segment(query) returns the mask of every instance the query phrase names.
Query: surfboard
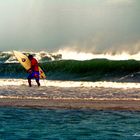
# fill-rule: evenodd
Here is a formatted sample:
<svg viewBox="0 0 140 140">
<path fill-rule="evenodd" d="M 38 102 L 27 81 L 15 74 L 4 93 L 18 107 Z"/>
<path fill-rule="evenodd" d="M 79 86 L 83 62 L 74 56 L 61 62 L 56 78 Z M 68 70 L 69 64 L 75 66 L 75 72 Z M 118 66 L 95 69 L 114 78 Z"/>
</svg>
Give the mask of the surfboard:
<svg viewBox="0 0 140 140">
<path fill-rule="evenodd" d="M 13 51 L 14 54 L 17 59 L 22 66 L 27 70 L 29 70 L 31 67 L 31 63 L 28 57 L 24 54 L 18 51 Z M 45 73 L 44 72 L 39 65 L 38 69 L 39 67 L 40 78 L 45 79 L 46 77 Z"/>
</svg>

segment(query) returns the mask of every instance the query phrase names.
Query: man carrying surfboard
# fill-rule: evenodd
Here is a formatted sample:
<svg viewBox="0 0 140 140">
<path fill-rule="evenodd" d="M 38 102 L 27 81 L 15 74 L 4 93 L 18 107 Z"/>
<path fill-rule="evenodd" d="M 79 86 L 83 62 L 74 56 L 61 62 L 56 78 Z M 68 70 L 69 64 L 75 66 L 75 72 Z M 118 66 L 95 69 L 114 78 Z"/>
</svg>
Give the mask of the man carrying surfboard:
<svg viewBox="0 0 140 140">
<path fill-rule="evenodd" d="M 31 55 L 28 56 L 18 51 L 13 51 L 14 56 L 15 56 L 21 65 L 25 68 L 27 72 L 29 72 L 28 80 L 29 86 L 33 86 L 31 84 L 31 79 L 35 78 L 38 85 L 39 87 L 40 85 L 40 84 L 39 80 L 42 79 L 46 79 L 46 76 L 42 69 L 41 69 L 39 65 L 38 67 L 38 61 Z"/>
<path fill-rule="evenodd" d="M 40 86 L 39 78 L 40 80 L 39 76 L 40 78 L 39 70 L 38 61 L 31 55 L 28 56 L 28 57 L 31 62 L 31 67 L 28 71 L 29 74 L 28 79 L 28 83 L 30 87 L 32 86 L 31 81 L 31 79 L 35 78 L 37 85 Z"/>
</svg>

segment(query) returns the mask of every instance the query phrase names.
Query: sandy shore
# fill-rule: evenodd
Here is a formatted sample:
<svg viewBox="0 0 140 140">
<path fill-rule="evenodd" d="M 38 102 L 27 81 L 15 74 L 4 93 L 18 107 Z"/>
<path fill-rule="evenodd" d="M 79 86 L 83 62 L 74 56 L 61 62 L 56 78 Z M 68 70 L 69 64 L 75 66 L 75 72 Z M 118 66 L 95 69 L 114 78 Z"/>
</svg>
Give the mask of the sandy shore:
<svg viewBox="0 0 140 140">
<path fill-rule="evenodd" d="M 0 106 L 9 107 L 22 107 L 39 108 L 57 109 L 63 108 L 61 109 L 88 109 L 105 110 L 131 110 L 140 111 L 140 100 L 105 100 L 96 100 L 74 99 L 18 99 L 14 98 L 12 99 L 6 98 L 2 98 L 4 99 L 0 99 Z"/>
<path fill-rule="evenodd" d="M 0 106 L 3 107 L 7 107 L 5 106 L 12 107 L 20 107 L 41 108 L 58 108 L 79 109 L 87 109 L 108 110 L 133 110 L 140 111 L 140 89 L 122 89 L 116 88 L 118 89 L 112 88 L 95 88 L 85 87 L 75 88 L 49 87 L 42 87 L 38 88 L 34 87 L 30 88 L 26 86 L 9 86 L 5 87 L 1 87 L 0 94 Z"/>
</svg>

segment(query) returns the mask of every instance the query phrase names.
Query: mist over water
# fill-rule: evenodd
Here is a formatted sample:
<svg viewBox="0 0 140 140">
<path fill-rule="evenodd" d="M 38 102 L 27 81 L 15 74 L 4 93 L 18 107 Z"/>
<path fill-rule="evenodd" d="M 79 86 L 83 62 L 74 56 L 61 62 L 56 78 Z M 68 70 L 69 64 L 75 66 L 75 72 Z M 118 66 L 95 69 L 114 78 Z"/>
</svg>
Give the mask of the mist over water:
<svg viewBox="0 0 140 140">
<path fill-rule="evenodd" d="M 0 40 L 1 44 L 0 49 L 2 51 L 21 50 L 26 51 L 42 51 L 56 52 L 68 48 L 72 49 L 72 51 L 77 52 L 96 54 L 118 54 L 127 53 L 133 55 L 139 53 L 140 49 L 140 41 L 139 34 L 140 36 L 139 23 L 140 23 L 139 16 L 139 0 L 121 0 L 113 2 L 109 0 L 106 1 L 102 0 L 96 1 L 86 0 L 88 1 L 82 0 L 69 1 L 67 0 L 63 1 L 49 0 L 41 0 L 37 1 L 31 0 L 14 0 L 14 2 L 6 1 L 2 0 L 0 7 L 0 19 L 1 17 L 0 25 L 0 36 L 1 36 Z"/>
<path fill-rule="evenodd" d="M 82 60 L 98 59 L 102 59 L 117 60 L 130 60 L 128 59 L 140 60 L 140 52 L 139 52 L 132 54 L 128 52 L 123 51 L 121 52 L 116 52 L 116 53 L 109 51 L 110 52 L 100 53 L 95 53 L 84 51 L 86 52 L 82 51 L 78 51 L 77 49 L 65 48 L 66 49 L 61 49 L 56 53 L 61 54 L 62 54 L 62 59 L 67 59 Z"/>
</svg>

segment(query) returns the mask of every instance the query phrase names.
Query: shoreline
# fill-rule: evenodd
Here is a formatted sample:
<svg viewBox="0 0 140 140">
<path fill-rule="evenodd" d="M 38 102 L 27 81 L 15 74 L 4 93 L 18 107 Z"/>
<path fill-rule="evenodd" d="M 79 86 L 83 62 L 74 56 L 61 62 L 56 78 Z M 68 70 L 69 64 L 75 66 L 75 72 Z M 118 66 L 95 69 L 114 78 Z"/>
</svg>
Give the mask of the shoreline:
<svg viewBox="0 0 140 140">
<path fill-rule="evenodd" d="M 11 86 L 1 86 L 0 89 L 0 107 L 19 107 L 38 108 L 59 109 L 85 109 L 106 110 L 129 110 L 140 111 L 140 90 L 139 86 L 135 88 L 130 84 L 130 88 L 123 88 L 124 84 L 119 86 L 119 88 L 117 83 L 111 83 L 112 87 L 96 87 L 96 83 L 92 83 L 93 86 L 90 85 L 90 83 L 86 83 L 87 86 L 81 85 L 81 84 L 85 84 L 81 82 L 80 85 L 79 87 L 79 83 L 75 82 L 68 82 L 67 84 L 72 86 L 70 87 L 65 85 L 67 83 L 62 82 L 58 83 L 57 83 L 60 86 L 50 86 L 48 83 L 48 86 L 42 86 L 38 88 L 37 86 L 29 87 L 24 85 L 20 86 L 13 85 Z M 107 83 L 104 85 L 104 81 L 99 85 L 101 86 L 105 86 Z M 51 85 L 56 85 L 56 83 L 54 83 Z M 64 84 L 65 86 L 66 87 L 62 87 Z"/>
<path fill-rule="evenodd" d="M 93 99 L 95 100 L 90 99 L 86 100 L 88 99 L 28 99 L 22 98 L 24 99 L 18 98 L 1 98 L 0 101 L 0 107 L 17 107 L 34 108 L 39 108 L 56 109 L 87 109 L 104 110 L 120 110 L 125 111 L 123 110 L 130 111 L 140 111 L 140 100 L 135 100 L 131 99 L 127 100 L 123 99 L 124 100 L 117 100 L 105 99 L 107 100 Z"/>
</svg>

